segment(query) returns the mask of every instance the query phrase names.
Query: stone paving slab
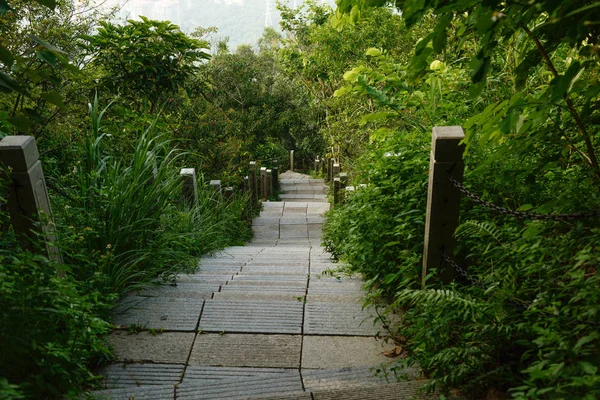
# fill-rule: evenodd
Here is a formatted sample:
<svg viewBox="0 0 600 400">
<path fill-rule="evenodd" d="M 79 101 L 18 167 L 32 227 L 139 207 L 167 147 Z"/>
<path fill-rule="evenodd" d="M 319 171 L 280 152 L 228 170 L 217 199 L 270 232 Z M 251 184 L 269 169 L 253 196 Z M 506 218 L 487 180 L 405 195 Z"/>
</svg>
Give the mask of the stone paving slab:
<svg viewBox="0 0 600 400">
<path fill-rule="evenodd" d="M 356 387 L 348 389 L 330 390 L 319 391 L 313 392 L 313 400 L 338 400 L 342 399 L 347 400 L 397 400 L 420 399 L 431 399 L 438 398 L 438 396 L 423 394 L 419 393 L 419 389 L 427 382 L 423 381 L 410 381 L 384 385 L 363 387 Z"/>
<path fill-rule="evenodd" d="M 301 285 L 305 287 L 307 283 L 308 279 L 306 276 L 283 275 L 279 274 L 275 275 L 247 275 L 237 275 L 231 283 L 240 282 L 263 282 L 267 284 L 271 282 L 283 283 L 288 284 L 294 284 Z"/>
<path fill-rule="evenodd" d="M 202 334 L 197 336 L 189 361 L 189 365 L 240 367 L 299 368 L 302 340 L 301 335 L 272 335 L 250 334 Z"/>
<path fill-rule="evenodd" d="M 311 301 L 307 301 L 305 312 L 304 334 L 335 335 L 366 336 L 373 336 L 382 331 L 378 325 L 374 326 L 373 321 L 376 314 L 368 309 L 363 310 L 361 304 L 351 303 L 350 304 L 325 302 L 321 303 Z"/>
<path fill-rule="evenodd" d="M 383 373 L 378 376 L 375 372 L 376 368 L 371 366 L 354 366 L 335 369 L 303 369 L 302 376 L 304 386 L 307 391 L 325 390 L 338 389 L 361 386 L 369 386 L 396 382 L 396 377 L 392 374 L 388 381 Z"/>
<path fill-rule="evenodd" d="M 165 332 L 153 335 L 147 332 L 142 332 L 135 334 L 130 334 L 125 331 L 115 331 L 107 338 L 114 349 L 115 361 L 120 362 L 139 362 L 185 364 L 187 360 L 194 339 L 195 333 L 181 332 Z"/>
<path fill-rule="evenodd" d="M 266 301 L 303 301 L 303 294 L 279 292 L 264 292 L 256 291 L 258 292 L 240 291 L 229 291 L 225 292 L 219 292 L 214 294 L 213 299 L 243 300 Z"/>
<path fill-rule="evenodd" d="M 306 276 L 308 273 L 308 266 L 295 266 L 291 267 L 271 266 L 245 266 L 242 272 L 245 275 L 255 275 L 253 274 L 262 275 L 267 274 L 288 275 L 295 276 L 293 275 Z"/>
<path fill-rule="evenodd" d="M 261 216 L 256 218 L 252 221 L 252 225 L 254 226 L 265 225 L 275 225 L 279 224 L 281 216 Z"/>
<path fill-rule="evenodd" d="M 329 369 L 362 366 L 371 366 L 390 363 L 390 359 L 382 354 L 390 346 L 372 337 L 330 336 L 304 336 L 303 338 L 302 369 Z"/>
<path fill-rule="evenodd" d="M 280 238 L 284 239 L 289 238 L 308 238 L 308 230 L 306 226 L 298 225 L 281 225 L 279 230 L 279 234 Z"/>
<path fill-rule="evenodd" d="M 261 287 L 265 290 L 269 290 L 272 288 L 281 287 L 306 290 L 305 289 L 307 285 L 307 280 L 293 280 L 285 279 L 295 277 L 302 278 L 302 276 L 297 276 L 291 275 L 285 276 L 279 275 L 263 276 L 253 276 L 257 278 L 261 277 L 265 279 L 244 279 L 242 278 L 254 277 L 252 276 L 248 276 L 240 275 L 238 279 L 230 281 L 225 287 L 229 288 L 232 287 L 243 287 L 248 286 Z"/>
<path fill-rule="evenodd" d="M 131 386 L 117 389 L 113 389 L 93 392 L 90 394 L 90 398 L 96 400 L 129 400 L 133 399 L 138 400 L 173 400 L 175 397 L 175 389 L 174 385 L 165 385 L 158 386 Z"/>
<path fill-rule="evenodd" d="M 183 381 L 177 388 L 177 399 L 217 400 L 228 399 L 238 399 L 285 398 L 290 399 L 294 396 L 304 395 L 300 375 L 298 370 L 251 368 L 215 368 L 190 366 L 186 371 Z"/>
<path fill-rule="evenodd" d="M 200 322 L 200 329 L 209 332 L 223 332 L 272 333 L 283 333 L 300 334 L 302 329 L 303 305 L 299 302 L 292 302 L 242 301 L 214 299 L 206 302 Z"/>
<path fill-rule="evenodd" d="M 289 216 L 284 216 L 279 220 L 280 225 L 307 225 L 307 218 L 306 216 L 298 217 L 293 216 L 287 217 Z"/>
<path fill-rule="evenodd" d="M 175 285 L 168 284 L 153 288 L 140 291 L 139 296 L 156 297 L 171 297 L 182 298 L 205 299 L 211 298 L 214 292 L 218 292 L 221 285 L 217 284 L 205 284 L 189 282 L 179 282 Z"/>
<path fill-rule="evenodd" d="M 203 304 L 203 300 L 196 299 L 169 297 L 153 297 L 131 296 L 131 298 L 126 300 L 114 313 L 114 324 L 118 326 L 129 326 L 136 325 L 146 329 L 158 329 L 188 331 L 195 331 Z"/>
<path fill-rule="evenodd" d="M 131 386 L 148 386 L 159 385 L 166 386 L 176 384 L 180 382 L 184 372 L 184 365 L 180 364 L 112 364 L 105 367 L 99 373 L 106 377 L 102 384 L 106 389 L 110 389 Z"/>
</svg>

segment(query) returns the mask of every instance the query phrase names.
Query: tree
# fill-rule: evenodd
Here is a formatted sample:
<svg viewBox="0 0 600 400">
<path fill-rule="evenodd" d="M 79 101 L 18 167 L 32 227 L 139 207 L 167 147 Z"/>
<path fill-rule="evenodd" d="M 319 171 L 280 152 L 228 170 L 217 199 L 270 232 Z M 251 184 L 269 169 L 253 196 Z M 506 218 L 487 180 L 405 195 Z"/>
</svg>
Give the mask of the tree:
<svg viewBox="0 0 600 400">
<path fill-rule="evenodd" d="M 145 103 L 150 105 L 150 112 L 154 113 L 158 104 L 163 102 L 182 87 L 185 81 L 197 71 L 200 62 L 209 58 L 207 42 L 189 37 L 180 31 L 178 27 L 168 22 L 151 20 L 142 16 L 140 21 L 130 20 L 123 27 L 109 22 L 101 22 L 97 34 L 89 37 L 90 47 L 95 53 L 94 62 L 103 73 L 100 81 L 102 86 L 118 93 L 138 108 Z"/>
</svg>

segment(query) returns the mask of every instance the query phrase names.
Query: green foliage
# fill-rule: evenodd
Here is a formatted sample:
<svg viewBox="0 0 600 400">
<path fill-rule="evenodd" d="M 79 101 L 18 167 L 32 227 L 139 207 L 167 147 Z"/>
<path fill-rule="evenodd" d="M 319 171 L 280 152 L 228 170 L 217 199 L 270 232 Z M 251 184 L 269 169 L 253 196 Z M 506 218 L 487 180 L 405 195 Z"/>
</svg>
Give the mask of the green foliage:
<svg viewBox="0 0 600 400">
<path fill-rule="evenodd" d="M 129 101 L 139 104 L 141 100 L 151 104 L 151 113 L 155 110 L 157 105 L 167 100 L 167 96 L 174 94 L 196 70 L 198 61 L 210 58 L 204 50 L 208 48 L 207 42 L 191 38 L 181 32 L 177 26 L 166 22 L 150 20 L 141 16 L 141 21 L 129 20 L 126 25 L 121 26 L 106 22 L 100 22 L 101 26 L 96 35 L 88 37 L 90 49 L 95 53 L 94 63 L 99 66 L 102 72 L 101 79 L 102 86 L 115 91 Z"/>
<path fill-rule="evenodd" d="M 346 84 L 336 91 L 337 99 L 362 102 L 369 112 L 351 118 L 366 129 L 357 139 L 371 144 L 362 148 L 358 162 L 349 163 L 355 184 L 364 183 L 368 186 L 347 197 L 347 203 L 329 213 L 325 228 L 325 242 L 335 255 L 366 276 L 374 294 L 393 298 L 388 308 L 403 317 L 395 333 L 410 354 L 400 363 L 419 366 L 431 381 L 429 387 L 454 388 L 471 398 L 484 398 L 498 392 L 520 399 L 593 398 L 600 396 L 598 376 L 600 344 L 598 333 L 598 222 L 593 219 L 565 222 L 520 221 L 496 214 L 467 198 L 461 201 L 461 217 L 464 221 L 457 231 L 457 258 L 470 279 L 456 271 L 456 281 L 443 286 L 438 278 L 439 270 L 431 271 L 422 289 L 418 281 L 423 235 L 425 188 L 428 150 L 414 151 L 424 144 L 424 133 L 436 125 L 463 125 L 467 131 L 466 184 L 482 198 L 508 208 L 543 213 L 584 212 L 600 208 L 597 161 L 598 119 L 597 6 L 582 1 L 484 2 L 458 1 L 444 2 L 397 1 L 408 28 L 432 27 L 414 42 L 410 61 L 373 47 L 366 52 L 372 63 L 356 63 L 344 75 Z M 356 28 L 374 3 L 340 0 L 336 22 L 343 30 Z M 401 181 L 396 184 L 381 153 L 398 140 L 403 166 L 394 166 Z M 416 212 L 410 225 L 401 220 L 411 212 Z M 383 181 L 374 177 L 389 176 Z"/>
<path fill-rule="evenodd" d="M 0 321 L 0 396 L 4 398 L 37 398 L 56 397 L 77 393 L 82 386 L 87 386 L 96 382 L 96 377 L 90 373 L 89 365 L 107 359 L 109 353 L 102 336 L 109 331 L 109 324 L 104 319 L 114 298 L 100 291 L 100 275 L 94 274 L 84 283 L 75 280 L 68 267 L 50 262 L 44 257 L 21 251 L 18 247 L 11 229 L 0 231 Z M 0 200 L 0 225 L 9 227 L 8 216 L 4 210 L 5 198 Z"/>
</svg>

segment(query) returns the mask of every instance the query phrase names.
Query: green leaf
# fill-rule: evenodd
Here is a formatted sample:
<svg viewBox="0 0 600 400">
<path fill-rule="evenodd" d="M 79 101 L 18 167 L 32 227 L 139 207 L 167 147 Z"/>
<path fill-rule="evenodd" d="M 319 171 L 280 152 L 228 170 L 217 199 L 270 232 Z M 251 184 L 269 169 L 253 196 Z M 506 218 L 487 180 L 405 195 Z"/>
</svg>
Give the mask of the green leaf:
<svg viewBox="0 0 600 400">
<path fill-rule="evenodd" d="M 554 80 L 553 85 L 551 101 L 557 100 L 563 97 L 563 96 L 567 91 L 570 86 L 572 80 L 579 74 L 581 67 L 580 63 L 577 60 L 570 65 L 565 74 L 560 76 Z"/>
<path fill-rule="evenodd" d="M 41 97 L 50 103 L 54 104 L 60 108 L 64 108 L 65 106 L 62 96 L 58 92 L 54 91 L 50 92 L 43 93 L 42 92 Z"/>
<path fill-rule="evenodd" d="M 1 71 L 0 72 L 0 91 L 5 92 L 10 92 L 14 91 L 23 94 L 27 94 L 25 90 L 17 81 L 7 74 Z"/>
<path fill-rule="evenodd" d="M 596 375 L 598 368 L 592 364 L 588 362 L 579 362 L 579 365 L 583 371 L 587 374 L 592 375 Z"/>
<path fill-rule="evenodd" d="M 366 51 L 366 55 L 373 57 L 377 57 L 382 55 L 382 51 L 376 48 L 370 48 Z"/>
<path fill-rule="evenodd" d="M 0 15 L 7 11 L 11 10 L 11 8 L 9 4 L 8 4 L 6 0 L 0 0 Z"/>
<path fill-rule="evenodd" d="M 7 119 L 8 122 L 14 126 L 20 131 L 26 133 L 28 133 L 31 126 L 33 122 L 28 118 L 23 116 L 14 116 L 16 117 L 11 117 Z"/>
<path fill-rule="evenodd" d="M 55 66 L 56 62 L 56 57 L 51 51 L 45 50 L 41 50 L 37 52 L 37 57 L 41 60 L 49 64 L 50 65 Z"/>
</svg>

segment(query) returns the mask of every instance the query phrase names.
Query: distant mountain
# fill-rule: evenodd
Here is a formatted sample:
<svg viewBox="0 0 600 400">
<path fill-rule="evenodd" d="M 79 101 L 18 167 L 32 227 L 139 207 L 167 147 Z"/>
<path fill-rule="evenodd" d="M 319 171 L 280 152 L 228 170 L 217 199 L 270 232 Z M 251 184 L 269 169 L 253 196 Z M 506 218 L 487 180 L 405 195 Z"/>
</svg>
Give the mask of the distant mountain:
<svg viewBox="0 0 600 400">
<path fill-rule="evenodd" d="M 220 39 L 229 36 L 229 49 L 234 50 L 239 44 L 249 44 L 254 45 L 261 36 L 265 27 L 267 3 L 270 11 L 272 26 L 279 31 L 280 14 L 275 8 L 275 0 L 108 0 L 103 3 L 104 7 L 120 6 L 121 10 L 119 14 L 119 20 L 136 19 L 140 15 L 159 20 L 168 20 L 177 25 L 185 32 L 189 33 L 199 26 L 206 28 L 215 25 L 218 29 L 218 33 L 213 35 L 213 39 Z M 284 0 L 289 6 L 293 6 L 294 0 Z M 296 0 L 298 6 L 302 4 L 303 0 Z M 333 5 L 333 0 L 326 1 Z"/>
</svg>

